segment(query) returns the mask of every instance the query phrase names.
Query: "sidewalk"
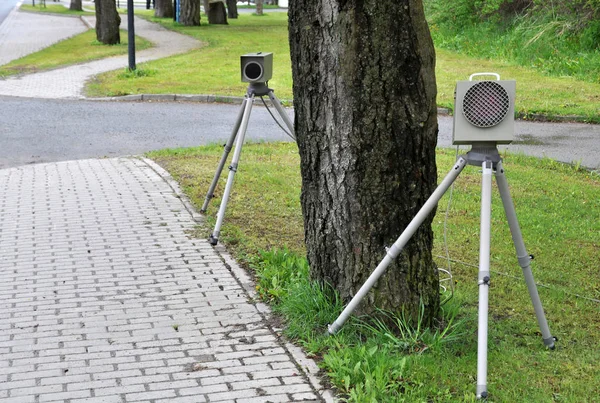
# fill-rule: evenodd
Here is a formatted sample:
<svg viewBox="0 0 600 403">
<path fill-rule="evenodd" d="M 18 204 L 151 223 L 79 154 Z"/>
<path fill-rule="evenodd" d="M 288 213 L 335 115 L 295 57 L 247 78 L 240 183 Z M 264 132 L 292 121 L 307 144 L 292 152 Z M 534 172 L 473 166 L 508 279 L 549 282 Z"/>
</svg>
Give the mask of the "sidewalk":
<svg viewBox="0 0 600 403">
<path fill-rule="evenodd" d="M 42 72 L 0 80 L 0 95 L 40 98 L 61 99 L 71 99 L 84 98 L 82 91 L 86 82 L 98 74 L 109 71 L 128 67 L 128 55 L 124 55 Z M 80 25 L 83 33 L 87 28 L 82 19 L 92 28 L 95 24 L 95 16 L 86 16 L 81 19 L 70 17 L 42 15 L 15 10 L 1 26 L 0 49 L 3 53 L 3 59 L 11 60 L 24 56 L 23 52 L 33 49 L 38 50 L 59 40 L 57 35 L 51 35 L 45 40 L 39 35 L 31 35 L 28 30 L 39 22 L 40 18 L 44 20 L 46 31 L 54 33 L 59 31 L 63 25 Z M 141 63 L 182 53 L 201 47 L 202 43 L 193 38 L 165 29 L 159 25 L 136 17 L 134 22 L 136 35 L 143 37 L 154 43 L 153 47 L 136 53 L 136 63 Z M 121 28 L 127 28 L 127 17 L 122 15 Z M 66 30 L 65 37 L 72 36 L 72 31 Z M 15 46 L 10 44 L 20 44 Z"/>
<path fill-rule="evenodd" d="M 0 26 L 0 65 L 6 64 L 14 60 L 43 49 L 60 41 L 81 33 L 85 32 L 88 28 L 79 17 L 67 17 L 29 13 L 17 11 L 13 11 Z"/>
<path fill-rule="evenodd" d="M 276 331 L 267 325 L 268 307 L 254 301 L 252 282 L 221 247 L 217 253 L 206 241 L 189 236 L 199 218 L 188 211 L 174 182 L 165 180 L 166 173 L 150 161 L 134 158 L 117 158 L 36 165 L 0 170 L 0 271 L 4 275 L 0 291 L 0 400 L 8 402 L 128 402 L 141 401 L 164 402 L 263 402 L 324 401 L 322 388 L 315 376 L 318 368 L 295 347 L 280 339 Z"/>
</svg>

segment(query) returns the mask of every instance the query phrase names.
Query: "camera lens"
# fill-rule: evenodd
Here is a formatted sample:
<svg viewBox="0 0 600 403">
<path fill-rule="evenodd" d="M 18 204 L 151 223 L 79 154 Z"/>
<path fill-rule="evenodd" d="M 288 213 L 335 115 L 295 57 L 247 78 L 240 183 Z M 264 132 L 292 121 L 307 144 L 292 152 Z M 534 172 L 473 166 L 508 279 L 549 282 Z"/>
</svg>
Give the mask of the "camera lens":
<svg viewBox="0 0 600 403">
<path fill-rule="evenodd" d="M 259 63 L 255 62 L 250 62 L 244 66 L 244 74 L 246 78 L 253 81 L 256 80 L 260 79 L 263 73 L 263 69 L 261 65 Z"/>
</svg>

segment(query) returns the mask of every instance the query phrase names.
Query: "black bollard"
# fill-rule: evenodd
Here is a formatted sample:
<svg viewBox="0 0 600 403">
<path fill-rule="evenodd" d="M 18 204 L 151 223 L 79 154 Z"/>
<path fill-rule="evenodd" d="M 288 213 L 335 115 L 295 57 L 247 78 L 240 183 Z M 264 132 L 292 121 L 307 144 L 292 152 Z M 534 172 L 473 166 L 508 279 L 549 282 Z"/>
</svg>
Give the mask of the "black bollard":
<svg viewBox="0 0 600 403">
<path fill-rule="evenodd" d="M 134 17 L 134 7 L 133 0 L 127 0 L 128 24 L 128 44 L 129 66 L 129 70 L 132 71 L 136 69 L 135 54 L 135 40 Z"/>
</svg>

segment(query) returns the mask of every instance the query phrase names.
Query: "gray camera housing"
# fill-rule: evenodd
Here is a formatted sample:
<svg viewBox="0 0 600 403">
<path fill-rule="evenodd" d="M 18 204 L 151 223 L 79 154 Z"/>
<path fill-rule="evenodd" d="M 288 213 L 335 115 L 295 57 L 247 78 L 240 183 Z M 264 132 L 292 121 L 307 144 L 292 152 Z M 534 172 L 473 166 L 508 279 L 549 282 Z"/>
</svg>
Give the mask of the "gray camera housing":
<svg viewBox="0 0 600 403">
<path fill-rule="evenodd" d="M 257 53 L 249 53 L 241 56 L 241 78 L 242 82 L 255 83 L 264 83 L 271 79 L 273 70 L 273 53 L 267 53 L 259 52 Z"/>
<path fill-rule="evenodd" d="M 455 92 L 455 103 L 453 133 L 453 145 L 460 145 L 487 142 L 502 144 L 507 144 L 512 142 L 514 138 L 514 105 L 516 93 L 516 82 L 512 80 L 496 81 L 458 81 Z"/>
</svg>

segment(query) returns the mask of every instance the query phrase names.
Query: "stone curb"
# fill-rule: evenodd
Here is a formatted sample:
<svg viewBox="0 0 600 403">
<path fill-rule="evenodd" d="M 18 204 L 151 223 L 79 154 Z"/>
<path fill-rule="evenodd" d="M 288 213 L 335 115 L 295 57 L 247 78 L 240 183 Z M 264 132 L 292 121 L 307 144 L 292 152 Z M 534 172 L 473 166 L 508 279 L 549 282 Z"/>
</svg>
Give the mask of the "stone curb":
<svg viewBox="0 0 600 403">
<path fill-rule="evenodd" d="M 314 361 L 306 356 L 302 349 L 279 337 L 282 329 L 274 328 L 268 325 L 272 332 L 276 335 L 282 346 L 288 353 L 302 372 L 316 393 L 327 403 L 332 403 L 336 402 L 335 395 L 332 390 L 325 388 L 318 376 L 320 369 Z M 237 263 L 222 244 L 218 244 L 213 248 L 216 252 L 252 301 L 257 310 L 265 322 L 267 322 L 267 317 L 273 313 L 267 304 L 259 301 L 255 288 L 255 282 L 247 271 L 241 267 Z M 182 192 L 178 183 L 171 177 L 169 173 L 153 161 L 144 157 L 137 157 L 152 169 L 172 188 L 174 192 L 184 205 L 186 209 L 197 223 L 205 223 L 205 217 L 196 212 L 188 197 Z"/>
<path fill-rule="evenodd" d="M 336 402 L 335 396 L 332 390 L 325 388 L 318 376 L 320 370 L 316 363 L 312 359 L 308 358 L 302 349 L 280 337 L 282 329 L 270 327 L 284 348 L 296 363 L 298 367 L 304 374 L 318 395 L 327 403 L 331 403 Z M 239 283 L 254 302 L 254 304 L 265 322 L 268 316 L 272 315 L 271 309 L 267 304 L 260 302 L 254 286 L 254 281 L 245 269 L 241 268 L 222 244 L 218 244 L 214 248 L 218 255 L 222 258 L 224 263 L 230 270 Z"/>
<path fill-rule="evenodd" d="M 245 97 L 238 96 L 200 95 L 176 94 L 140 94 L 136 95 L 130 95 L 99 98 L 86 98 L 87 100 L 98 101 L 157 101 L 170 102 L 177 101 L 190 102 L 213 103 L 241 104 Z M 539 114 L 535 114 L 517 113 L 516 118 L 524 121 L 547 122 L 561 122 L 566 123 L 570 122 L 587 123 L 587 118 L 575 115 L 559 116 L 554 116 Z M 450 115 L 452 114 L 449 108 L 442 107 L 438 107 L 436 112 L 440 115 Z M 293 105 L 293 100 L 281 100 L 286 104 Z M 270 106 L 271 104 L 270 99 L 264 99 Z"/>
<path fill-rule="evenodd" d="M 125 102 L 138 101 L 157 101 L 170 102 L 177 101 L 188 102 L 217 103 L 241 104 L 245 97 L 235 96 L 205 95 L 171 94 L 137 94 L 135 95 L 128 95 L 111 97 L 95 98 L 86 98 L 86 100 L 93 101 L 121 101 Z M 438 107 L 438 114 L 446 115 L 450 114 L 450 110 L 448 108 Z M 283 99 L 282 102 L 292 105 L 292 101 Z M 271 103 L 270 99 L 265 99 L 265 102 L 270 105 Z"/>
<path fill-rule="evenodd" d="M 95 25 L 90 22 L 88 18 L 88 16 L 81 15 L 80 18 L 83 23 L 90 29 L 95 29 Z"/>
<path fill-rule="evenodd" d="M 182 192 L 180 187 L 178 183 L 171 177 L 169 173 L 153 161 L 147 158 L 143 157 L 137 157 L 141 160 L 159 175 L 173 190 L 175 194 L 181 201 L 185 207 L 192 217 L 194 221 L 200 224 L 204 223 L 206 219 L 202 215 L 197 213 L 188 197 Z"/>
</svg>

